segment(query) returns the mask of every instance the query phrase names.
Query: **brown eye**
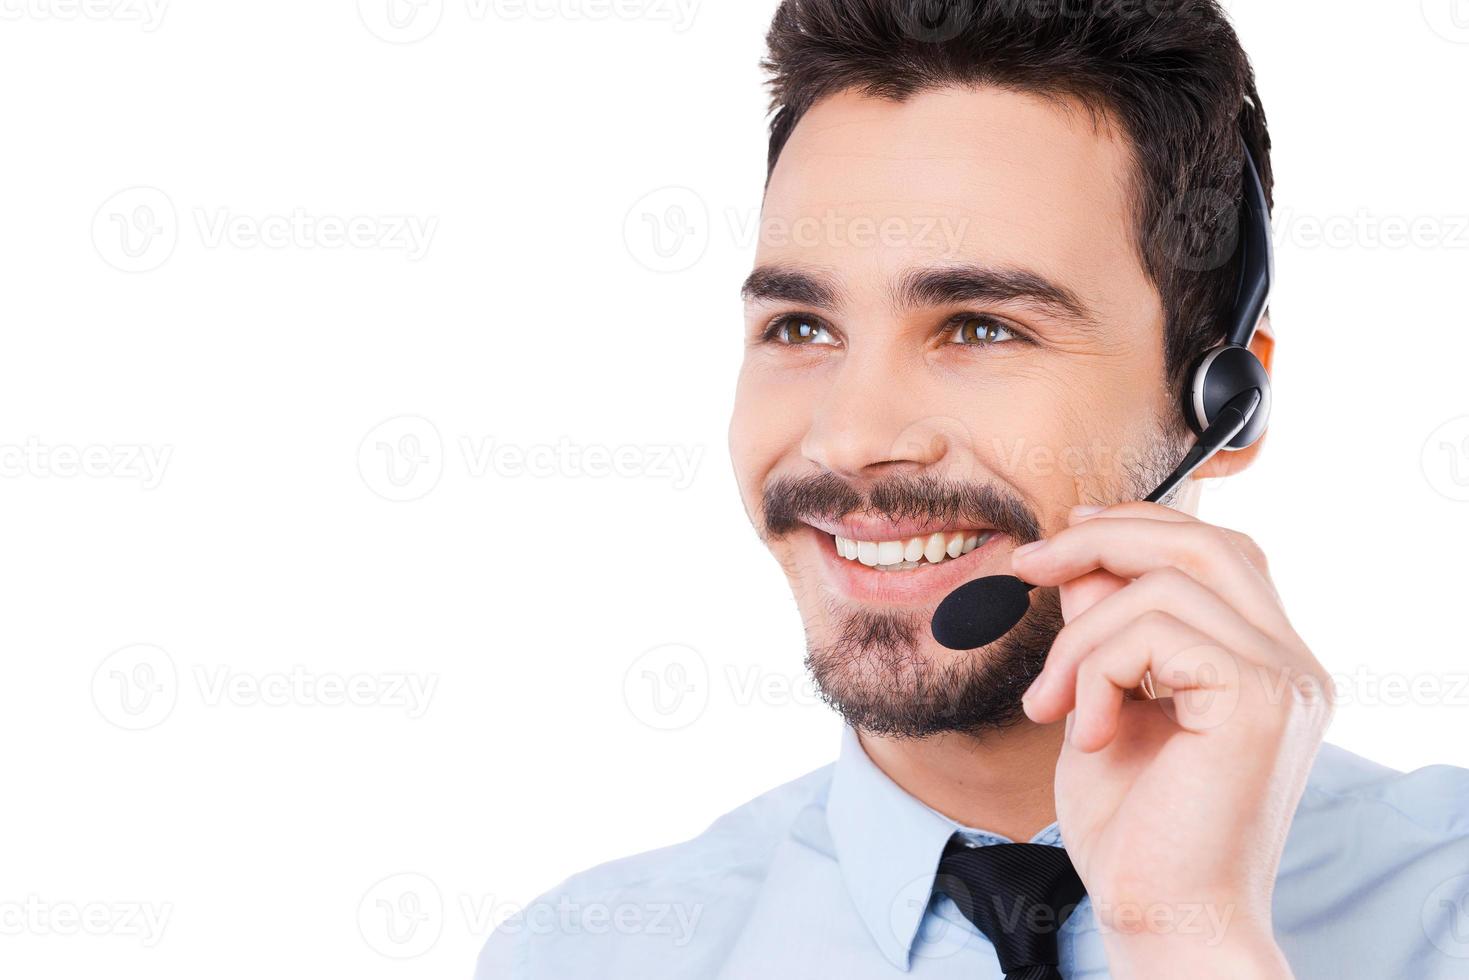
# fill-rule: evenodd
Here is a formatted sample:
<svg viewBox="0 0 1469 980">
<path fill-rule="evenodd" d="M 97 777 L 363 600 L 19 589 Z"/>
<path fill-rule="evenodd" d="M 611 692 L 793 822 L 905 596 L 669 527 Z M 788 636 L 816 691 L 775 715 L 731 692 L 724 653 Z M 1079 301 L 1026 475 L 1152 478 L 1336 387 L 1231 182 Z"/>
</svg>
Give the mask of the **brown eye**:
<svg viewBox="0 0 1469 980">
<path fill-rule="evenodd" d="M 988 346 L 1018 339 L 1018 335 L 1001 321 L 992 317 L 976 316 L 968 316 L 959 320 L 955 328 L 953 343 L 975 346 Z"/>
<path fill-rule="evenodd" d="M 778 342 L 790 345 L 834 344 L 835 342 L 826 326 L 812 317 L 794 316 L 785 318 L 777 322 L 769 335 Z"/>
</svg>

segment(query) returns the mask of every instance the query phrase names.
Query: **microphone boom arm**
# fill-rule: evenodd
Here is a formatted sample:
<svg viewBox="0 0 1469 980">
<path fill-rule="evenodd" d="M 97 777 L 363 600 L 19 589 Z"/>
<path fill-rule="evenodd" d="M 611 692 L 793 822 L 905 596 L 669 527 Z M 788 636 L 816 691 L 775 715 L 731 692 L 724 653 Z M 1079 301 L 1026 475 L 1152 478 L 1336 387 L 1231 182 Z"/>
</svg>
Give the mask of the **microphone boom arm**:
<svg viewBox="0 0 1469 980">
<path fill-rule="evenodd" d="M 1200 466 L 1233 440 L 1244 427 L 1261 403 L 1262 393 L 1257 389 L 1251 388 L 1232 399 L 1220 410 L 1216 418 L 1198 438 L 1194 446 L 1175 469 L 1156 490 L 1145 498 L 1146 502 L 1158 503 L 1170 494 Z"/>
</svg>

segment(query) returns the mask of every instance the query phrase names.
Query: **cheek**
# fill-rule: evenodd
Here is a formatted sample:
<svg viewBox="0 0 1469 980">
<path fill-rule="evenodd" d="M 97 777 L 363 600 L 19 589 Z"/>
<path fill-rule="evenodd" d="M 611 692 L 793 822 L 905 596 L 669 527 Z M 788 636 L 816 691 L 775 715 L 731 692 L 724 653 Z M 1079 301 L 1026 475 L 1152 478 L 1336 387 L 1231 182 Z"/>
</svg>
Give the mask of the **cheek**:
<svg viewBox="0 0 1469 980">
<path fill-rule="evenodd" d="M 1061 378 L 1051 373 L 1029 377 L 1009 387 L 1004 414 L 993 419 L 996 436 L 982 450 L 998 472 L 1037 508 L 1043 523 L 1050 524 L 1074 504 L 1109 497 L 1128 475 L 1118 467 L 1134 441 L 1136 403 L 1114 384 L 1094 383 L 1080 377 Z"/>
<path fill-rule="evenodd" d="M 748 507 L 753 508 L 770 472 L 786 458 L 799 458 L 801 444 L 809 424 L 809 403 L 805 386 L 797 379 L 786 377 L 778 381 L 747 361 L 739 376 L 728 435 L 731 459 L 741 494 Z"/>
</svg>

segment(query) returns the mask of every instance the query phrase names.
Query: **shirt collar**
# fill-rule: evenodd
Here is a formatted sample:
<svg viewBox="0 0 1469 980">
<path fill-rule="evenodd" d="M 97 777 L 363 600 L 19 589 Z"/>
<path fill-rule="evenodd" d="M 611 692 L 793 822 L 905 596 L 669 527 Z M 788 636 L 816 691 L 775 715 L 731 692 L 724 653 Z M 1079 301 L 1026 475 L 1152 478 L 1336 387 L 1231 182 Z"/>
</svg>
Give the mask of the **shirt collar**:
<svg viewBox="0 0 1469 980">
<path fill-rule="evenodd" d="M 851 725 L 843 725 L 839 754 L 829 791 L 826 816 L 844 883 L 865 925 L 886 958 L 901 971 L 909 970 L 910 952 L 930 900 L 933 882 L 944 847 L 956 831 L 975 844 L 1005 843 L 1008 839 L 990 832 L 962 826 L 923 804 L 896 784 L 869 759 Z M 1060 846 L 1058 826 L 1053 823 L 1034 837 L 1031 842 Z"/>
</svg>

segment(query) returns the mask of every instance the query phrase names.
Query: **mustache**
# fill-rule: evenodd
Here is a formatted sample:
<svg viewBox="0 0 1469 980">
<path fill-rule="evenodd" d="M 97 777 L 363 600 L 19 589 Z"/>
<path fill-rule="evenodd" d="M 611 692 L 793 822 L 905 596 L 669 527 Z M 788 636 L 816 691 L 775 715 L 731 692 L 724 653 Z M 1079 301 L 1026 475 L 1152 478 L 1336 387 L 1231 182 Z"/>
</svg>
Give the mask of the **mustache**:
<svg viewBox="0 0 1469 980">
<path fill-rule="evenodd" d="M 832 472 L 806 477 L 781 476 L 769 482 L 762 493 L 762 536 L 773 541 L 794 532 L 812 520 L 837 521 L 857 513 L 891 521 L 920 520 L 956 525 L 971 524 L 987 525 L 1009 536 L 1017 545 L 1041 539 L 1040 523 L 1031 508 L 1019 497 L 1001 484 L 950 480 L 931 474 L 883 478 L 860 490 Z"/>
</svg>

